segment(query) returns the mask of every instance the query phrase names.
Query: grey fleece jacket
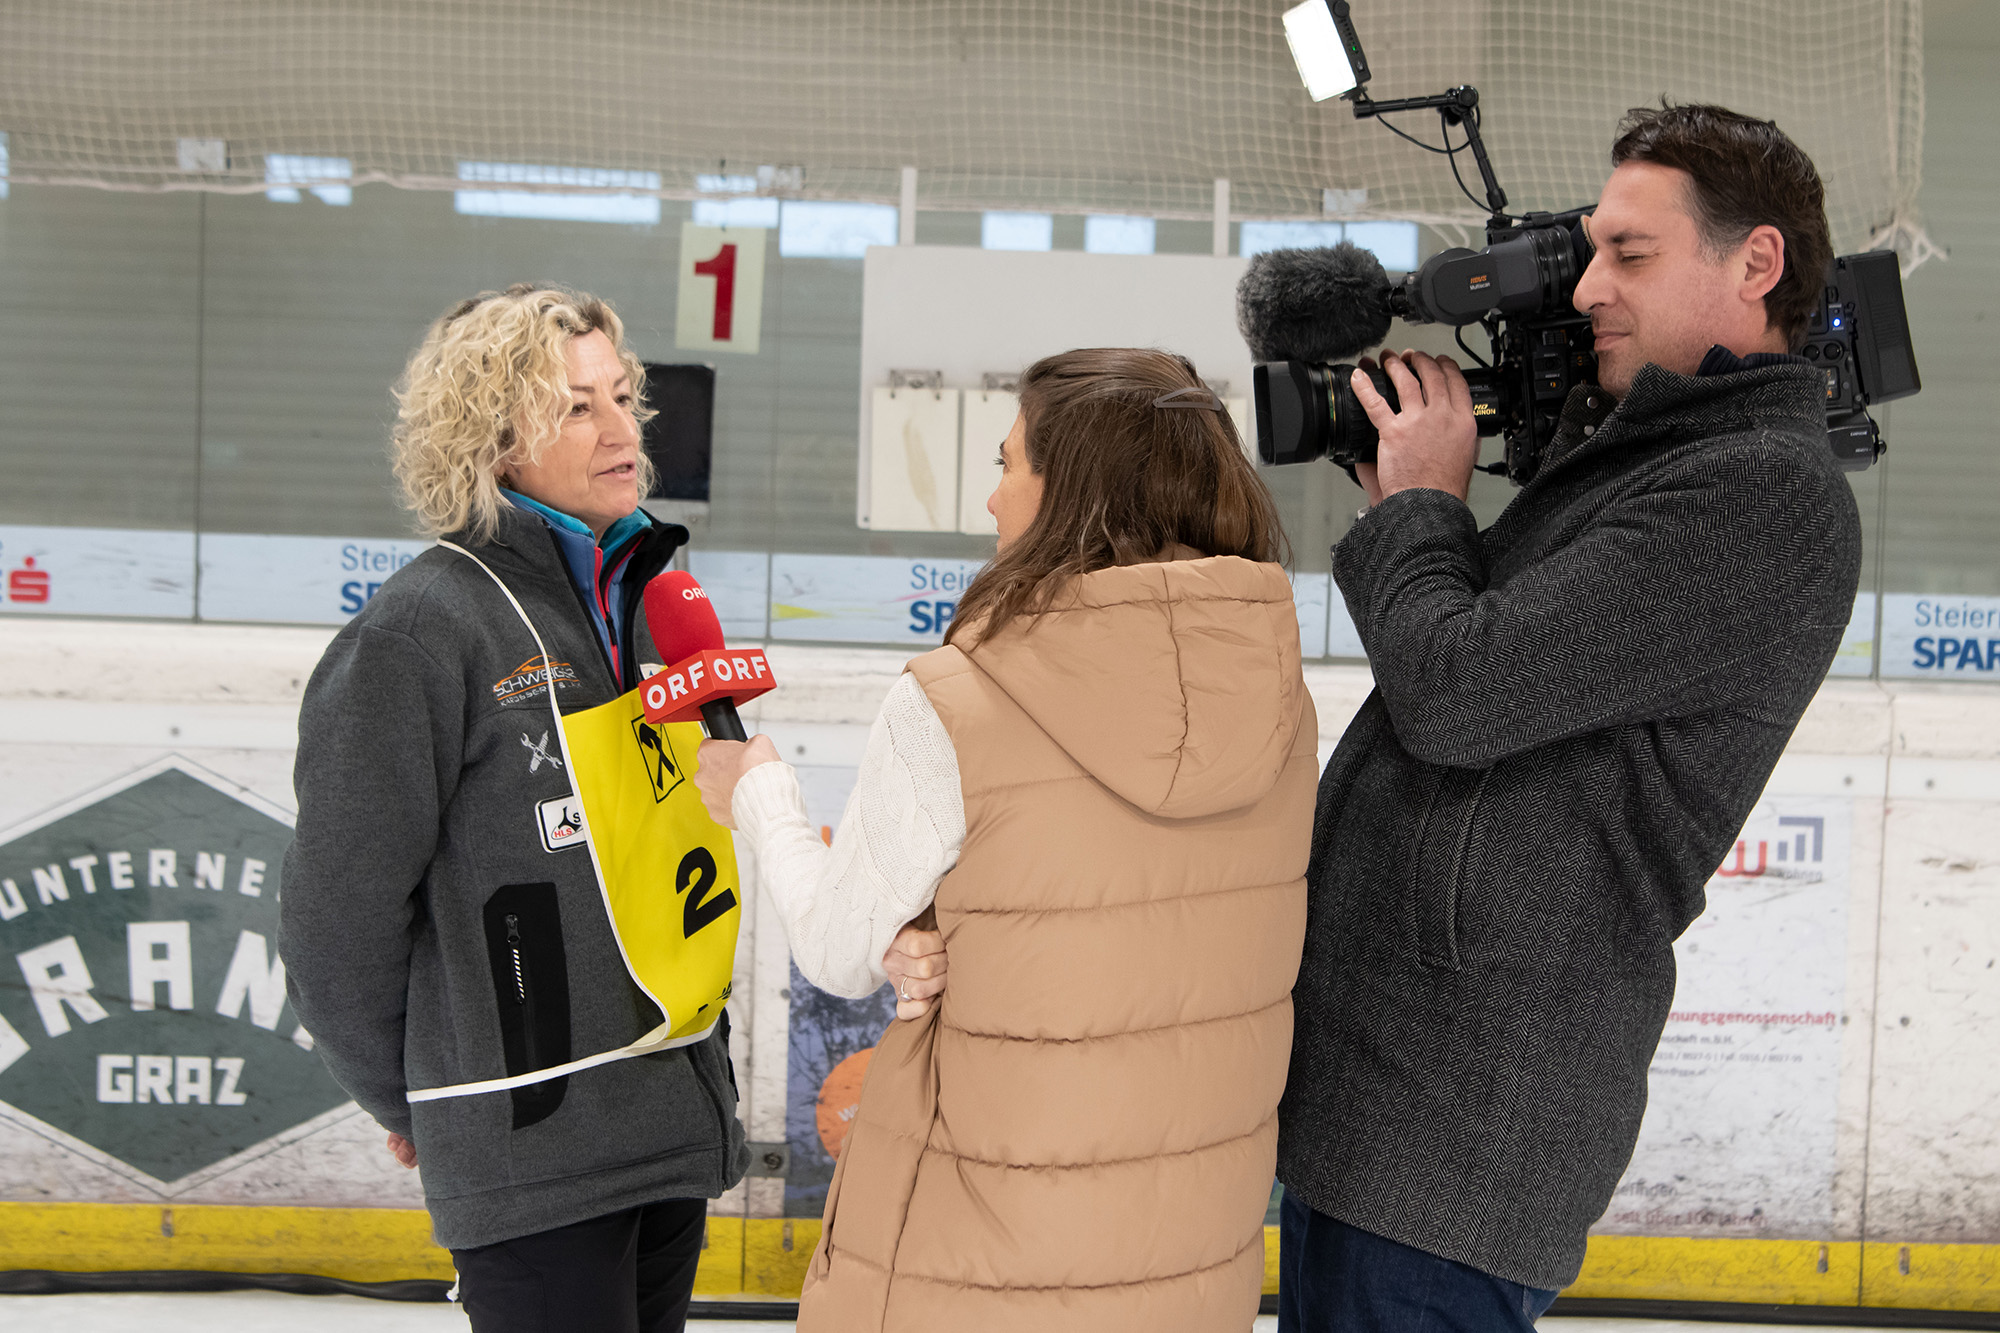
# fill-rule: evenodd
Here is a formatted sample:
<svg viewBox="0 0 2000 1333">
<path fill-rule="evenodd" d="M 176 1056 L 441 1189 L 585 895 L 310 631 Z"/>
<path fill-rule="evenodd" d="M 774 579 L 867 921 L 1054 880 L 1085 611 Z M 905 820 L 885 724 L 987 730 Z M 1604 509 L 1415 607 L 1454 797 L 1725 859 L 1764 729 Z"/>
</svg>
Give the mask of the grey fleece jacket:
<svg viewBox="0 0 2000 1333">
<path fill-rule="evenodd" d="M 610 661 L 543 519 L 504 505 L 495 541 L 472 548 L 512 589 L 544 638 L 555 664 L 544 671 L 531 636 L 486 573 L 457 553 L 433 548 L 396 574 L 331 644 L 305 690 L 295 781 L 300 817 L 285 867 L 280 943 L 292 1003 L 334 1076 L 379 1123 L 413 1140 L 438 1240 L 448 1248 L 478 1247 L 662 1199 L 714 1197 L 738 1181 L 747 1165 L 724 1022 L 708 1040 L 514 1090 L 408 1104 L 407 1090 L 510 1076 L 623 1046 L 655 1026 L 660 1015 L 628 977 L 587 856 L 579 846 L 545 852 L 535 805 L 569 791 L 547 704 L 550 679 L 565 714 L 608 702 L 619 694 Z M 621 650 L 625 680 L 656 655 L 637 610 L 637 590 L 687 537 L 683 528 L 654 523 L 631 558 Z"/>
<path fill-rule="evenodd" d="M 1352 1225 L 1530 1287 L 1560 1289 L 1579 1273 L 1587 1237 L 1629 1160 L 1646 1103 L 1648 1067 L 1675 991 L 1673 942 L 1704 908 L 1704 886 L 1746 818 L 1830 663 L 1851 613 L 1861 557 L 1857 507 L 1826 446 L 1821 373 L 1801 361 L 1696 379 L 1645 366 L 1617 407 L 1596 387 L 1575 390 L 1546 465 L 1484 533 L 1458 499 L 1437 490 L 1404 490 L 1367 512 L 1334 550 L 1334 571 L 1378 680 L 1322 774 L 1310 868 L 1307 940 L 1295 1000 L 1295 1047 L 1280 1112 L 1279 1179 L 1308 1205 Z"/>
</svg>

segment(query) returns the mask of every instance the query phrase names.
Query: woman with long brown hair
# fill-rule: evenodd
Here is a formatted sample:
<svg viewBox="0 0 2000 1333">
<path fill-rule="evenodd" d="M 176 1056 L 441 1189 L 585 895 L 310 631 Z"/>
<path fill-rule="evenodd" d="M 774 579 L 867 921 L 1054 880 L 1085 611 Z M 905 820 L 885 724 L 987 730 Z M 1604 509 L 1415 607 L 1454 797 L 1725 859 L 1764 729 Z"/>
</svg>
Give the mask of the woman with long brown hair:
<svg viewBox="0 0 2000 1333">
<path fill-rule="evenodd" d="M 1243 1329 L 1254 1319 L 1263 1277 L 1262 1223 L 1270 1188 L 1305 915 L 1304 874 L 1317 772 L 1315 715 L 1301 676 L 1297 625 L 1275 510 L 1218 401 L 1182 357 L 1143 349 L 1086 349 L 1043 359 L 1028 370 L 993 500 L 1000 551 L 969 588 L 946 646 L 914 660 L 883 706 L 840 834 L 824 849 L 806 821 L 795 778 L 768 740 L 705 743 L 697 780 L 712 811 L 752 840 L 804 975 L 839 994 L 867 994 L 893 974 L 903 1016 L 878 1046 L 840 1159 L 800 1311 L 801 1330 L 1147 1330 Z M 904 940 L 884 956 L 899 927 L 932 911 L 951 963 Z"/>
</svg>

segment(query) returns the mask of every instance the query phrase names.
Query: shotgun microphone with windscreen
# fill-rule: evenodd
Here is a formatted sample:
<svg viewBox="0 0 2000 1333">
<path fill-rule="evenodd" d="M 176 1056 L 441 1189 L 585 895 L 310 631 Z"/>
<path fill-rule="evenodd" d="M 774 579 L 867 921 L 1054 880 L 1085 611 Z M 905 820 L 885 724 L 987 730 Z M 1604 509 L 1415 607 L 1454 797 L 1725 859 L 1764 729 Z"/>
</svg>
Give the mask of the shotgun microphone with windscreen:
<svg viewBox="0 0 2000 1333">
<path fill-rule="evenodd" d="M 670 570 L 649 581 L 642 596 L 648 630 L 666 666 L 642 682 L 641 699 L 647 721 L 657 723 L 702 720 L 709 738 L 740 741 L 748 739 L 736 707 L 770 690 L 775 684 L 767 659 L 760 648 L 727 648 L 717 615 L 699 583 L 686 571 Z"/>
</svg>

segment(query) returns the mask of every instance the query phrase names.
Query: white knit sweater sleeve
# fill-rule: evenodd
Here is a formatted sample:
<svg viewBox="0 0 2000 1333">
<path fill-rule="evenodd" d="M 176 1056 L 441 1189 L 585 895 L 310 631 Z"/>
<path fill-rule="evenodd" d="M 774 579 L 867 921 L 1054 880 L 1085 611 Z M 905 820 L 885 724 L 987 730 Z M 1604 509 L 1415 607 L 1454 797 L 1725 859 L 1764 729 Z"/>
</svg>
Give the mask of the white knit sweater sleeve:
<svg viewBox="0 0 2000 1333">
<path fill-rule="evenodd" d="M 803 976 L 821 989 L 849 998 L 867 996 L 887 980 L 880 960 L 897 931 L 931 904 L 939 880 L 955 865 L 965 837 L 965 817 L 957 759 L 949 735 L 913 675 L 899 677 L 872 728 L 855 785 L 829 849 L 808 818 L 794 768 L 781 762 L 761 764 L 744 774 L 732 795 L 732 813 L 740 832 L 750 840 L 762 878 L 785 925 L 793 956 Z"/>
</svg>

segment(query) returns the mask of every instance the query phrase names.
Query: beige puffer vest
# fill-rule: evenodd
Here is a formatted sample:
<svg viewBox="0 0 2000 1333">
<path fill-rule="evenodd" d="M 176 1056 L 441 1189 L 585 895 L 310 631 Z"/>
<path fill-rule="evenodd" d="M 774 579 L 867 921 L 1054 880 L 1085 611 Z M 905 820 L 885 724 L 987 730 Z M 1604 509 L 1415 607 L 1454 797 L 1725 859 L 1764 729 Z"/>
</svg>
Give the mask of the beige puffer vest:
<svg viewBox="0 0 2000 1333">
<path fill-rule="evenodd" d="M 1277 1106 L 1289 1061 L 1293 987 L 1306 922 L 1304 880 L 1317 775 L 1315 714 L 1302 682 L 1293 595 L 1281 568 L 1222 557 L 1106 569 L 1079 579 L 1074 601 L 964 651 L 948 646 L 911 663 L 957 749 L 968 830 L 959 863 L 939 884 L 935 910 L 949 950 L 949 987 L 926 1019 L 892 1025 L 874 1056 L 832 1186 L 799 1317 L 802 1333 L 1117 1333 L 1240 1333 L 1254 1318 L 1263 1276 L 1262 1224 L 1274 1172 Z"/>
</svg>

